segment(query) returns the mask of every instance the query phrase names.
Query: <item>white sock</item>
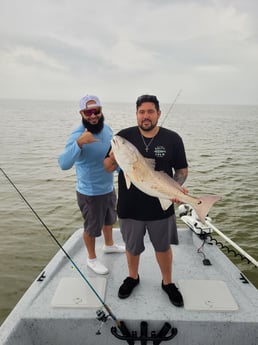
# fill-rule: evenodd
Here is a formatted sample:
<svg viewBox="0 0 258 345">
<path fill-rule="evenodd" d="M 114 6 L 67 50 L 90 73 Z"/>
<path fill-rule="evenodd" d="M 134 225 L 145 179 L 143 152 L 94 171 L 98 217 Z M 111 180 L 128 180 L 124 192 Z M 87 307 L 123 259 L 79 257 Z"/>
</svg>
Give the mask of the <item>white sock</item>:
<svg viewBox="0 0 258 345">
<path fill-rule="evenodd" d="M 88 258 L 88 262 L 92 263 L 96 261 L 97 259 L 98 258 L 94 258 L 92 259 Z"/>
</svg>

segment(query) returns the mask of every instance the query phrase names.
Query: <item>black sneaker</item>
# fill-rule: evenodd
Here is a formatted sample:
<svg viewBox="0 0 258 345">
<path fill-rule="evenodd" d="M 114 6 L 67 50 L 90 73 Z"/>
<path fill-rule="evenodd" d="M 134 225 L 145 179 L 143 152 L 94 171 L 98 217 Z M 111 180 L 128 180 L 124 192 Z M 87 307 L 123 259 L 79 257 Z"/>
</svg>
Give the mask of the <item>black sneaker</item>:
<svg viewBox="0 0 258 345">
<path fill-rule="evenodd" d="M 123 282 L 123 283 L 120 287 L 118 293 L 118 297 L 122 299 L 129 297 L 133 290 L 139 283 L 140 280 L 138 275 L 138 278 L 136 279 L 130 278 L 132 277 L 127 277 Z"/>
<path fill-rule="evenodd" d="M 176 285 L 172 283 L 165 285 L 163 284 L 163 280 L 162 283 L 162 289 L 167 293 L 172 304 L 178 307 L 180 307 L 184 305 L 183 298 L 180 292 L 176 286 Z"/>
</svg>

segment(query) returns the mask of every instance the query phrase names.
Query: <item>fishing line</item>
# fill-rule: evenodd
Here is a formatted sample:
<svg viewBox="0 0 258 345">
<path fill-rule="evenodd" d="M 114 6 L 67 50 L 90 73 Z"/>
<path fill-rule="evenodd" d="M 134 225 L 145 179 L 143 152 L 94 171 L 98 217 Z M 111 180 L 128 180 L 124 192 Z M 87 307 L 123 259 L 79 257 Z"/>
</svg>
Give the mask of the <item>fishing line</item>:
<svg viewBox="0 0 258 345">
<path fill-rule="evenodd" d="M 173 102 L 167 112 L 167 113 L 163 119 L 160 125 L 161 128 L 162 126 L 170 113 L 172 110 L 179 96 L 182 91 L 181 89 L 180 89 L 177 94 Z"/>
<path fill-rule="evenodd" d="M 57 239 L 52 232 L 44 222 L 33 208 L 13 182 L 2 168 L 0 168 L 3 174 L 9 182 L 14 188 L 33 213 L 53 239 L 69 260 L 81 276 L 83 279 L 91 289 L 95 295 L 107 311 L 109 315 L 116 323 L 119 328 L 121 327 L 120 323 L 110 309 L 99 295 L 92 285 L 74 261 L 63 247 L 59 241 Z"/>
</svg>

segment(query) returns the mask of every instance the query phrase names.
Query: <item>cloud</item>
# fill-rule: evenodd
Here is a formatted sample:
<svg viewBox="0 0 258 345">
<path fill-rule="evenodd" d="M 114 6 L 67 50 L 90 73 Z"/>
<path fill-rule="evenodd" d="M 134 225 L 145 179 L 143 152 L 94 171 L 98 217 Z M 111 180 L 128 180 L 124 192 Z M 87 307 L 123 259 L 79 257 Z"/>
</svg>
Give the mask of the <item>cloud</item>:
<svg viewBox="0 0 258 345">
<path fill-rule="evenodd" d="M 9 1 L 0 0 L 0 75 L 0 90 L 2 97 L 61 99 L 78 99 L 86 90 L 99 94 L 111 101 L 134 101 L 137 93 L 144 92 L 157 93 L 161 99 L 171 101 L 171 95 L 175 95 L 179 88 L 184 89 L 180 101 L 194 103 L 257 103 L 255 93 L 257 89 L 258 69 L 257 18 L 258 14 L 256 1 L 225 0 L 209 1 L 174 1 L 126 0 L 122 1 L 54 0 L 41 1 L 37 0 Z M 244 91 L 247 84 L 249 92 L 248 97 Z"/>
</svg>

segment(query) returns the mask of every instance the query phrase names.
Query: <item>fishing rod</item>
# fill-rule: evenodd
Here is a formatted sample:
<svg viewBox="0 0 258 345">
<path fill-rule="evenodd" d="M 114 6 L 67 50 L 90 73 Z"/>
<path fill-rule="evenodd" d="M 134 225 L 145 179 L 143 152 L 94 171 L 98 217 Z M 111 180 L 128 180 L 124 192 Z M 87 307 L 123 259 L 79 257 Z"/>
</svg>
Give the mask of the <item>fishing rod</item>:
<svg viewBox="0 0 258 345">
<path fill-rule="evenodd" d="M 109 316 L 113 319 L 120 330 L 123 329 L 123 325 L 121 325 L 121 321 L 118 320 L 104 301 L 94 288 L 93 286 L 82 272 L 80 269 L 68 253 L 54 235 L 53 233 L 48 227 L 37 213 L 26 199 L 7 174 L 1 167 L 0 169 L 1 171 L 6 178 L 9 182 L 14 188 L 33 213 L 43 226 L 45 229 L 56 243 L 75 268 L 86 283 L 90 288 L 101 303 L 108 313 L 108 317 Z M 101 319 L 104 320 L 104 318 Z"/>
<path fill-rule="evenodd" d="M 167 113 L 163 119 L 160 125 L 161 128 L 162 126 L 170 113 L 172 110 L 179 96 L 182 91 L 181 89 L 180 89 L 177 94 L 173 102 L 167 112 Z"/>
</svg>

